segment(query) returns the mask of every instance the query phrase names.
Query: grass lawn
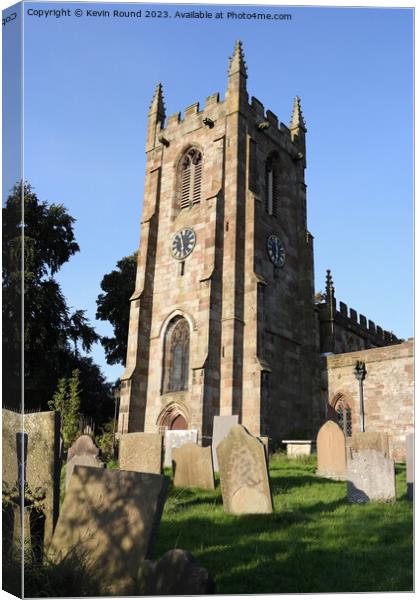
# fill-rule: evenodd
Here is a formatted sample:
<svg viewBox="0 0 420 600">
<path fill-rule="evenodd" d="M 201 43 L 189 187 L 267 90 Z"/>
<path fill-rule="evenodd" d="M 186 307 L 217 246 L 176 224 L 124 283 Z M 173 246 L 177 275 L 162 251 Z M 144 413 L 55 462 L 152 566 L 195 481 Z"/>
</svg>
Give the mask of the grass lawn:
<svg viewBox="0 0 420 600">
<path fill-rule="evenodd" d="M 333 481 L 316 476 L 316 458 L 310 456 L 305 461 L 291 460 L 279 454 L 270 460 L 270 476 L 274 507 L 274 514 L 237 516 L 224 513 L 219 482 L 214 492 L 171 487 L 162 518 L 155 546 L 155 556 L 159 557 L 171 548 L 182 548 L 191 552 L 215 578 L 217 594 L 324 592 L 351 592 L 408 591 L 413 589 L 413 556 L 412 503 L 406 499 L 405 465 L 396 464 L 397 500 L 395 504 L 374 502 L 362 505 L 349 505 L 346 499 L 346 483 Z"/>
</svg>

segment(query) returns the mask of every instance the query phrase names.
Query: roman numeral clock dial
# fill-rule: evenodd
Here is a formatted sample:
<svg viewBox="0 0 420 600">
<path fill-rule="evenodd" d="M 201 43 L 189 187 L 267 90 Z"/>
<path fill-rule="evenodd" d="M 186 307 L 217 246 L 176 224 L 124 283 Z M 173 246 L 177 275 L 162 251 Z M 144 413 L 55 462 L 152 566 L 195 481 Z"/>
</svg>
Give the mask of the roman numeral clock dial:
<svg viewBox="0 0 420 600">
<path fill-rule="evenodd" d="M 267 253 L 272 263 L 277 267 L 283 267 L 285 262 L 286 254 L 285 250 L 281 241 L 276 235 L 270 235 L 267 239 Z"/>
<path fill-rule="evenodd" d="M 196 236 L 194 231 L 189 228 L 184 228 L 186 229 L 179 230 L 174 236 L 172 240 L 172 256 L 176 259 L 181 260 L 187 257 L 193 251 L 195 244 L 196 240 Z"/>
</svg>

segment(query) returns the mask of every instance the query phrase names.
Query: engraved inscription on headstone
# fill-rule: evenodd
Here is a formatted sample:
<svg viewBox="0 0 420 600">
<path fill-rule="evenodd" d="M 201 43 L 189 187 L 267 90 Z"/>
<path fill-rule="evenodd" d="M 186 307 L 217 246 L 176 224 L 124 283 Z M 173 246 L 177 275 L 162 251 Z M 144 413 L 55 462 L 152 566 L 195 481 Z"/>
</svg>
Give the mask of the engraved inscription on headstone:
<svg viewBox="0 0 420 600">
<path fill-rule="evenodd" d="M 394 501 L 396 496 L 395 479 L 394 461 L 385 457 L 382 452 L 371 449 L 366 449 L 354 454 L 352 459 L 348 460 L 347 465 L 347 487 L 348 501 L 352 503 L 364 503 L 371 500 Z"/>
<path fill-rule="evenodd" d="M 180 447 L 187 443 L 197 443 L 198 431 L 190 429 L 192 430 L 169 430 L 165 431 L 165 452 L 164 467 L 172 467 L 172 449 Z"/>
<path fill-rule="evenodd" d="M 174 474 L 174 485 L 177 487 L 196 487 L 213 490 L 214 488 L 214 479 L 212 461 L 211 448 L 207 447 L 203 448 L 195 444 L 188 443 L 179 448 L 172 449 L 172 462 Z"/>
<path fill-rule="evenodd" d="M 120 439 L 119 456 L 119 463 L 120 469 L 149 473 L 162 474 L 162 468 L 163 436 L 156 433 L 134 432 L 122 435 Z"/>
<path fill-rule="evenodd" d="M 338 424 L 329 419 L 319 430 L 316 443 L 317 447 L 317 475 L 339 480 L 346 480 L 346 450 L 344 434 Z"/>
<path fill-rule="evenodd" d="M 160 520 L 169 482 L 168 478 L 160 475 L 76 466 L 62 507 L 49 551 L 49 558 L 54 562 L 58 562 L 69 553 L 75 554 L 77 560 L 83 561 L 91 579 L 97 584 L 101 595 L 110 593 L 116 595 L 132 594 L 134 582 L 141 562 L 144 558 L 150 557 L 155 534 Z"/>
<path fill-rule="evenodd" d="M 212 452 L 213 460 L 213 466 L 215 471 L 219 471 L 217 455 L 216 451 L 217 447 L 220 443 L 228 434 L 230 430 L 233 426 L 238 424 L 239 420 L 238 415 L 233 415 L 229 416 L 215 416 L 213 420 Z"/>
<path fill-rule="evenodd" d="M 224 511 L 238 514 L 267 513 L 272 513 L 272 503 L 267 464 L 264 446 L 261 441 L 253 436 L 241 425 L 234 425 L 229 433 L 217 448 Z"/>
</svg>

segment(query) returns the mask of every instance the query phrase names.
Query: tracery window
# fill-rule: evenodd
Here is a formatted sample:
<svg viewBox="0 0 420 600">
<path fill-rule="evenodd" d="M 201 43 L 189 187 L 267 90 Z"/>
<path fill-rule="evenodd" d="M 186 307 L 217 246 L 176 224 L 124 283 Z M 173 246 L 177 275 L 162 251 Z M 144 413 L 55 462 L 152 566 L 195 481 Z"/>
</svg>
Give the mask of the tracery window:
<svg viewBox="0 0 420 600">
<path fill-rule="evenodd" d="M 163 375 L 163 393 L 180 391 L 188 389 L 189 353 L 190 339 L 190 334 L 189 325 L 186 319 L 182 317 L 175 317 L 168 326 L 165 337 Z"/>
<path fill-rule="evenodd" d="M 266 188 L 265 192 L 266 200 L 265 205 L 267 213 L 276 217 L 278 213 L 279 195 L 279 183 L 278 166 L 277 168 L 275 157 L 271 155 L 266 162 L 266 172 L 265 170 Z"/>
<path fill-rule="evenodd" d="M 180 209 L 187 209 L 200 202 L 201 198 L 202 170 L 202 154 L 196 149 L 191 147 L 182 158 L 180 168 Z"/>
</svg>

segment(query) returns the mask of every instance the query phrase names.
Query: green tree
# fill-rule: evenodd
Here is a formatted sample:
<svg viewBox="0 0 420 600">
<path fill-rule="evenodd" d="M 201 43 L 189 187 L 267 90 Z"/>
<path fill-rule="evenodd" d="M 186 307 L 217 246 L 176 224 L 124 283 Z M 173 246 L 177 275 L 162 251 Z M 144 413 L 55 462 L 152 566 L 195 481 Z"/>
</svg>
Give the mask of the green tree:
<svg viewBox="0 0 420 600">
<path fill-rule="evenodd" d="M 127 350 L 127 343 L 128 333 L 130 304 L 129 300 L 135 288 L 135 284 L 137 260 L 137 251 L 131 255 L 123 258 L 117 262 L 117 268 L 104 276 L 101 282 L 101 288 L 104 292 L 99 295 L 97 299 L 97 307 L 96 318 L 102 320 L 111 322 L 114 332 L 114 337 L 101 336 L 101 342 L 105 351 L 106 359 L 109 364 L 115 364 L 119 363 L 125 365 Z"/>
<path fill-rule="evenodd" d="M 73 227 L 75 220 L 62 204 L 50 204 L 40 201 L 29 183 L 15 185 L 3 208 L 3 398 L 4 404 L 18 408 L 21 404 L 22 347 L 24 354 L 25 407 L 45 409 L 61 378 L 69 378 L 80 359 L 80 350 L 89 351 L 92 345 L 99 337 L 89 323 L 83 310 L 71 311 L 59 285 L 53 275 L 80 249 L 74 237 Z M 22 292 L 24 292 L 24 313 L 22 313 Z"/>
<path fill-rule="evenodd" d="M 69 379 L 61 378 L 51 401 L 48 402 L 49 408 L 60 412 L 61 420 L 61 431 L 65 448 L 67 449 L 77 437 L 79 430 L 80 408 L 81 404 L 80 371 L 76 368 Z"/>
</svg>

